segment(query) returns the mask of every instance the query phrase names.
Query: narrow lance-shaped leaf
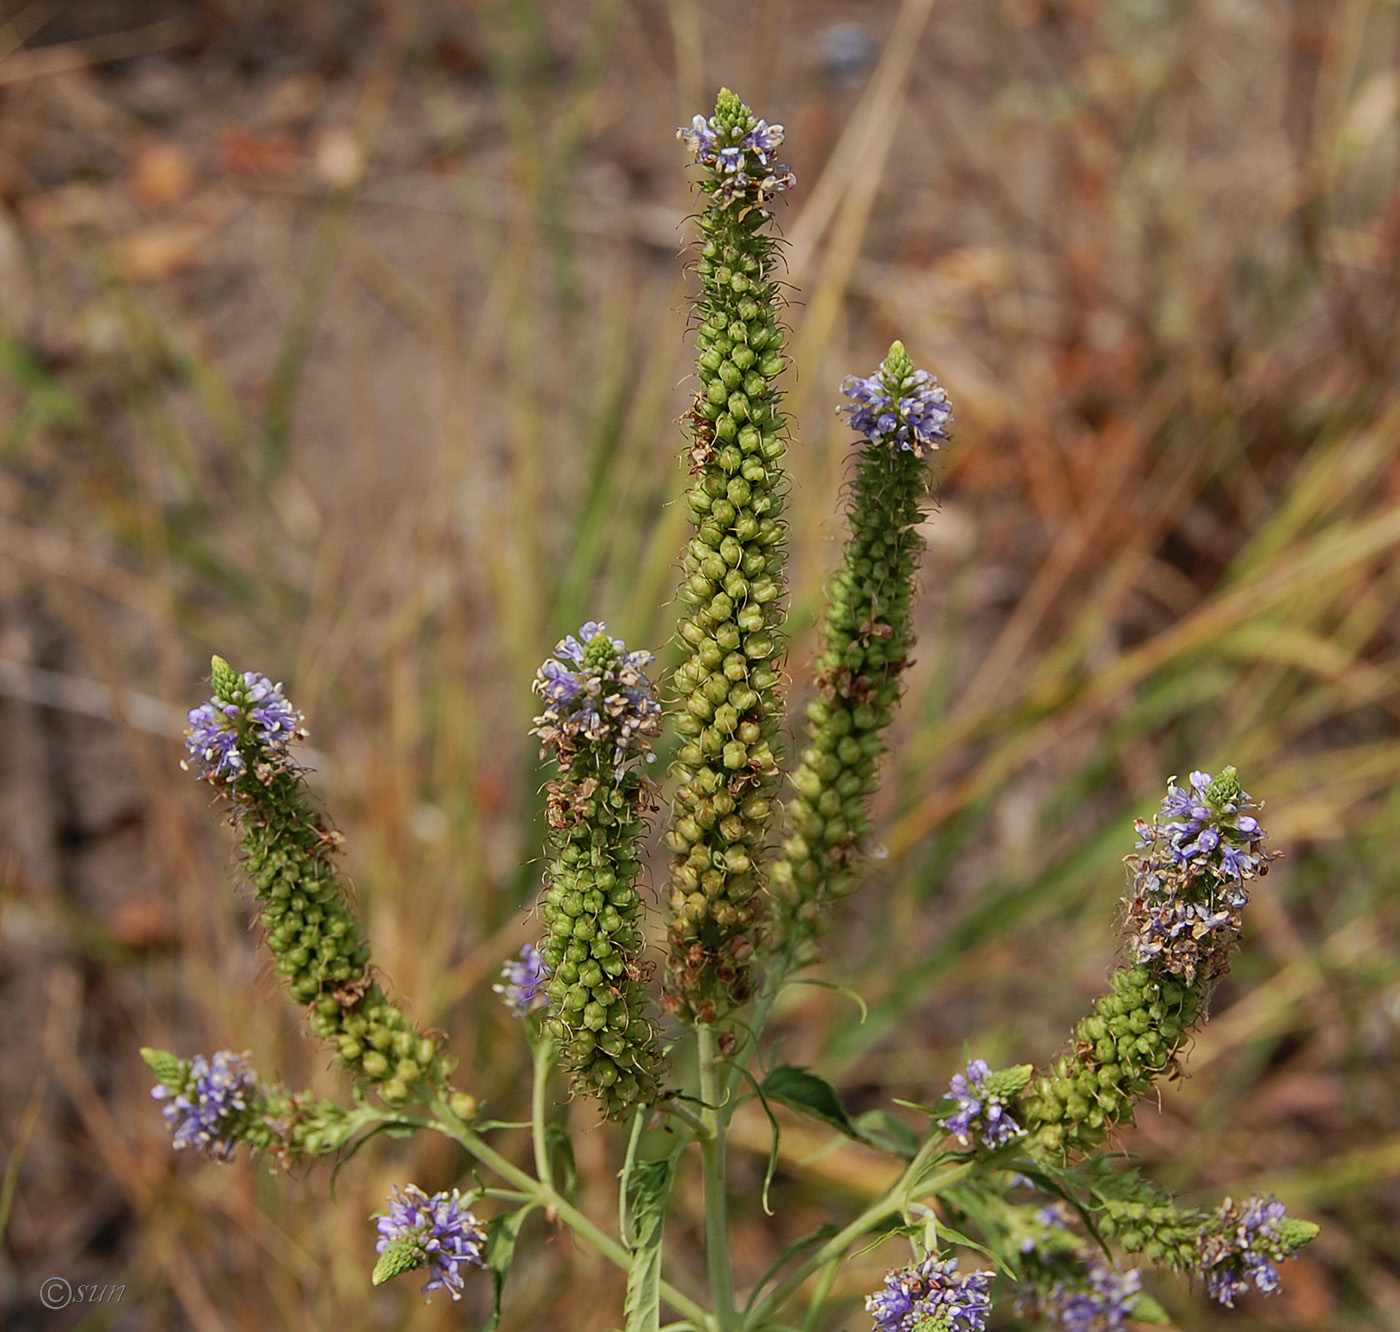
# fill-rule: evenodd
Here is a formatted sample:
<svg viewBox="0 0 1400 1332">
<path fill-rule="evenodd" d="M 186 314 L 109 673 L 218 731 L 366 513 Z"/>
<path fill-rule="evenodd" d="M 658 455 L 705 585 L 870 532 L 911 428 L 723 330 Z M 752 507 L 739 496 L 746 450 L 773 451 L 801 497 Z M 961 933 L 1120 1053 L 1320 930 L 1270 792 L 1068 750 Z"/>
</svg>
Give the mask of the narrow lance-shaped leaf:
<svg viewBox="0 0 1400 1332">
<path fill-rule="evenodd" d="M 634 1166 L 632 1177 L 631 1233 L 628 1238 L 631 1252 L 624 1309 L 626 1321 L 625 1332 L 658 1332 L 660 1325 L 661 1281 L 665 1212 L 674 1173 L 674 1157 L 659 1161 L 647 1162 Z"/>
</svg>

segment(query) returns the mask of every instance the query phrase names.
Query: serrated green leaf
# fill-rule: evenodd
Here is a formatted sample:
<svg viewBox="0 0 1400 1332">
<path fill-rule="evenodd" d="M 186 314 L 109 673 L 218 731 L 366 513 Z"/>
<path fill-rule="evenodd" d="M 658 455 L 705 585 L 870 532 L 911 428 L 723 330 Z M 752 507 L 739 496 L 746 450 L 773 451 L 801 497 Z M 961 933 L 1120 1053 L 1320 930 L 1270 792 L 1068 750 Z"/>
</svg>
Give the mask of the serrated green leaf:
<svg viewBox="0 0 1400 1332">
<path fill-rule="evenodd" d="M 398 1275 L 415 1269 L 423 1265 L 423 1253 L 418 1239 L 410 1237 L 392 1241 L 379 1256 L 372 1274 L 372 1285 L 378 1286 Z"/>
<path fill-rule="evenodd" d="M 674 1174 L 675 1157 L 641 1163 L 633 1167 L 632 1182 L 631 1234 L 627 1237 L 631 1254 L 624 1307 L 625 1332 L 659 1332 L 660 1319 L 662 1247 L 666 1207 Z"/>
<path fill-rule="evenodd" d="M 864 1141 L 873 1142 L 884 1141 L 884 1150 L 907 1159 L 913 1159 L 922 1144 L 920 1137 L 907 1123 L 887 1110 L 877 1107 L 861 1114 L 854 1122 Z"/>
<path fill-rule="evenodd" d="M 781 1065 L 772 1070 L 763 1081 L 762 1090 L 768 1099 L 775 1100 L 795 1110 L 822 1120 L 848 1137 L 859 1138 L 859 1132 L 844 1108 L 834 1088 L 823 1079 L 800 1066 Z"/>
<path fill-rule="evenodd" d="M 785 1105 L 792 1109 L 820 1120 L 847 1137 L 880 1151 L 911 1160 L 919 1148 L 916 1139 L 911 1147 L 902 1132 L 883 1123 L 879 1129 L 851 1120 L 832 1085 L 805 1068 L 781 1064 L 770 1072 L 760 1087 L 760 1095 Z"/>
<path fill-rule="evenodd" d="M 503 1290 L 514 1256 L 515 1248 L 523 1221 L 533 1208 L 534 1204 L 492 1219 L 488 1224 L 488 1236 L 484 1254 L 485 1265 L 491 1273 L 493 1282 L 493 1310 L 484 1327 L 482 1332 L 495 1332 L 500 1322 Z"/>
</svg>

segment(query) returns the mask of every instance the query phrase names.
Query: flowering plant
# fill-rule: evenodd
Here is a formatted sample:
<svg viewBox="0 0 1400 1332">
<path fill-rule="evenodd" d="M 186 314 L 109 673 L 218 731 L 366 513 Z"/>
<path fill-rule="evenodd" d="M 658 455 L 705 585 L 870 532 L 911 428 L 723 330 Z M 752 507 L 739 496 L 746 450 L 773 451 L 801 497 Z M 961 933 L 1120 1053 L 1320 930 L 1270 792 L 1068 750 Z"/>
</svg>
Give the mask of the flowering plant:
<svg viewBox="0 0 1400 1332">
<path fill-rule="evenodd" d="M 805 743 L 785 773 L 781 758 L 786 423 L 777 384 L 786 364 L 769 204 L 796 181 L 775 156 L 785 136 L 724 90 L 712 115 L 679 132 L 701 169 L 697 391 L 688 419 L 691 471 L 678 638 L 684 653 L 661 704 L 653 659 L 590 621 L 562 640 L 537 672 L 535 735 L 549 764 L 540 940 L 504 965 L 497 988 L 534 1052 L 530 1170 L 495 1144 L 507 1127 L 482 1119 L 440 1036 L 421 1029 L 379 982 L 333 865 L 339 838 L 309 799 L 291 748 L 306 732 L 280 684 L 213 659 L 213 698 L 189 713 L 188 763 L 230 805 L 276 970 L 355 1083 L 355 1109 L 263 1083 L 247 1056 L 223 1050 L 206 1059 L 145 1050 L 176 1146 L 227 1162 L 240 1145 L 286 1162 L 345 1151 L 381 1129 L 435 1131 L 455 1141 L 494 1182 L 432 1194 L 405 1183 L 379 1218 L 374 1282 L 426 1270 L 425 1290 L 461 1298 L 471 1266 L 492 1271 L 496 1312 L 524 1219 L 537 1208 L 627 1272 L 627 1332 L 656 1332 L 666 1307 L 680 1330 L 747 1332 L 784 1327 L 790 1305 L 805 1300 L 804 1328 L 818 1328 L 839 1265 L 872 1236 L 904 1235 L 913 1253 L 865 1303 L 877 1332 L 976 1332 L 1003 1306 L 1046 1325 L 1085 1332 L 1166 1318 L 1128 1260 L 1138 1257 L 1198 1279 L 1220 1304 L 1279 1286 L 1278 1267 L 1317 1232 L 1268 1196 L 1203 1211 L 1182 1207 L 1104 1148 L 1164 1075 L 1176 1074 L 1239 937 L 1251 890 L 1275 854 L 1233 767 L 1170 784 L 1158 815 L 1138 823 L 1125 908 L 1125 960 L 1059 1057 L 997 1070 L 974 1056 L 914 1126 L 879 1134 L 850 1120 L 835 1089 L 810 1070 L 768 1063 L 763 1036 L 777 996 L 820 957 L 820 939 L 859 873 L 880 759 L 912 647 L 912 605 L 932 463 L 954 419 L 947 393 L 895 343 L 874 373 L 845 380 L 846 417 L 859 438 L 842 563 L 830 585 Z M 754 1290 L 736 1293 L 731 1269 L 726 1138 L 735 1108 L 747 1100 L 782 1104 L 892 1155 L 902 1172 L 867 1208 L 794 1244 Z M 615 1234 L 556 1183 L 555 1069 L 608 1120 L 631 1124 Z M 665 712 L 679 735 L 664 839 L 671 856 L 663 969 L 652 964 L 642 874 L 648 820 L 666 801 L 648 771 Z M 667 1278 L 668 1200 L 683 1156 L 694 1150 L 705 1181 L 707 1301 Z"/>
</svg>

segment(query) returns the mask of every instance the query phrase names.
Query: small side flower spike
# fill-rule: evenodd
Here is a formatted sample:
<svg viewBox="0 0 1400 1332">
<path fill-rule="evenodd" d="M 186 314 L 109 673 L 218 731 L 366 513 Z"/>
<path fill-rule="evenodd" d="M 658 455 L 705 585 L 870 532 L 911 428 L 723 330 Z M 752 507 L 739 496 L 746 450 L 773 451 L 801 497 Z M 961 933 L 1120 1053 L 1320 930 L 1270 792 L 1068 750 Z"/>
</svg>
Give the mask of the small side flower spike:
<svg viewBox="0 0 1400 1332">
<path fill-rule="evenodd" d="M 1241 1207 L 1225 1198 L 1199 1239 L 1197 1268 L 1212 1299 L 1227 1307 L 1232 1307 L 1236 1298 L 1248 1292 L 1251 1286 L 1262 1294 L 1273 1294 L 1281 1284 L 1277 1264 L 1292 1257 L 1319 1232 L 1317 1224 L 1287 1217 L 1283 1204 L 1271 1196 L 1255 1196 Z"/>
<path fill-rule="evenodd" d="M 916 1265 L 887 1274 L 883 1289 L 867 1297 L 866 1309 L 873 1316 L 875 1332 L 982 1332 L 992 1307 L 987 1289 L 995 1273 L 983 1271 L 957 1276 L 957 1259 L 940 1262 L 935 1254 Z"/>
<path fill-rule="evenodd" d="M 524 1016 L 524 1005 L 547 1006 L 545 1024 L 577 1089 L 598 1097 L 606 1117 L 618 1118 L 638 1102 L 653 1099 L 663 1059 L 647 1014 L 649 965 L 643 960 L 642 897 L 636 885 L 654 788 L 640 769 L 640 761 L 653 759 L 648 740 L 659 732 L 660 707 L 644 670 L 655 658 L 647 651 L 629 651 L 622 640 L 609 638 L 602 624 L 591 620 L 562 641 L 537 673 L 534 689 L 547 703 L 532 732 L 558 764 L 559 774 L 546 784 L 550 855 L 540 913 L 546 930 L 537 954 L 531 949 L 508 968 L 504 994 Z"/>
<path fill-rule="evenodd" d="M 951 1080 L 949 1094 L 957 1103 L 959 1109 L 939 1122 L 965 1146 L 969 1145 L 970 1136 L 975 1134 L 988 1149 L 997 1149 L 1025 1132 L 1006 1110 L 1006 1106 L 1028 1082 L 1033 1068 L 1029 1065 L 993 1072 L 985 1060 L 973 1059 L 967 1066 L 966 1074 L 955 1074 Z"/>
<path fill-rule="evenodd" d="M 166 1054 L 160 1067 L 152 1069 L 162 1081 L 151 1093 L 153 1098 L 166 1102 L 161 1111 L 172 1131 L 175 1149 L 191 1148 L 212 1161 L 230 1162 L 247 1126 L 248 1112 L 259 1092 L 258 1081 L 246 1055 L 224 1050 L 207 1059 L 202 1054 L 187 1063 Z"/>
<path fill-rule="evenodd" d="M 429 1196 L 413 1184 L 394 1189 L 388 1213 L 379 1216 L 377 1226 L 380 1237 L 376 1246 L 379 1257 L 372 1279 L 376 1286 L 405 1271 L 426 1267 L 430 1276 L 422 1290 L 427 1293 L 446 1288 L 454 1301 L 459 1300 L 464 1283 L 458 1268 L 464 1264 L 482 1266 L 487 1233 L 470 1210 L 462 1202 L 458 1189 Z"/>
<path fill-rule="evenodd" d="M 953 417 L 947 394 L 929 372 L 914 367 L 901 342 L 895 342 L 882 365 L 870 377 L 847 376 L 841 389 L 852 401 L 837 411 L 848 416 L 851 428 L 870 442 L 909 452 L 926 461 L 948 439 Z"/>
</svg>

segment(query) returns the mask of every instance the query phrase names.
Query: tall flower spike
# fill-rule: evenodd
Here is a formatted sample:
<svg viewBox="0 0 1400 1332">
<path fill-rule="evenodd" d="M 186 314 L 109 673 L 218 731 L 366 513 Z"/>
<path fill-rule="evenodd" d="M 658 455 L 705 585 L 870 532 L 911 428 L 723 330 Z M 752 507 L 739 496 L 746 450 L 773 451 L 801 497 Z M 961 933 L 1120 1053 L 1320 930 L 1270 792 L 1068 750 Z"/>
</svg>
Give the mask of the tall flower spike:
<svg viewBox="0 0 1400 1332">
<path fill-rule="evenodd" d="M 699 186 L 706 197 L 696 269 L 702 283 L 696 332 L 700 389 L 689 417 L 694 480 L 686 496 L 695 533 L 685 549 L 680 599 L 688 606 L 677 626 L 688 655 L 673 676 L 681 741 L 675 769 L 678 783 L 667 841 L 671 852 L 669 956 L 663 1003 L 689 1023 L 712 1023 L 749 997 L 751 960 L 766 938 L 766 898 L 762 862 L 778 775 L 774 751 L 781 715 L 779 689 L 783 609 L 782 500 L 786 482 L 779 463 L 786 449 L 775 381 L 785 366 L 774 239 L 765 232 L 767 200 L 792 177 L 772 161 L 782 130 L 757 119 L 732 92 L 722 90 L 713 117 L 681 132 L 708 173 Z"/>
<path fill-rule="evenodd" d="M 607 1117 L 618 1118 L 633 1104 L 654 1099 L 662 1062 L 648 1010 L 638 879 L 646 813 L 654 807 L 654 789 L 640 767 L 652 757 L 648 740 L 659 730 L 660 709 L 644 669 L 655 659 L 647 652 L 629 652 L 622 640 L 609 638 L 603 625 L 589 620 L 576 637 L 566 636 L 538 672 L 534 688 L 547 702 L 532 731 L 559 766 L 559 776 L 547 784 L 550 858 L 540 911 L 547 931 L 536 960 L 544 972 L 542 987 L 530 992 L 547 1000 L 546 1028 L 559 1044 L 575 1088 L 597 1096 Z M 521 993 L 529 978 L 521 973 Z"/>
<path fill-rule="evenodd" d="M 863 437 L 847 517 L 850 532 L 840 569 L 831 582 L 818 675 L 819 696 L 807 708 L 807 746 L 792 777 L 782 854 L 772 872 L 783 910 L 785 942 L 798 966 L 816 959 L 815 941 L 831 921 L 830 901 L 849 885 L 858 843 L 869 833 L 868 802 L 877 785 L 876 765 L 884 749 L 881 735 L 892 719 L 913 644 L 912 613 L 917 567 L 924 543 L 918 532 L 930 481 L 929 458 L 946 436 L 952 413 L 945 393 L 925 371 L 915 369 L 902 344 L 896 342 L 874 375 L 845 380 L 850 423 Z"/>
<path fill-rule="evenodd" d="M 379 1237 L 376 1248 L 380 1256 L 371 1279 L 376 1286 L 406 1271 L 427 1267 L 430 1277 L 423 1287 L 425 1295 L 446 1288 L 454 1301 L 460 1300 L 464 1282 L 459 1270 L 462 1265 L 483 1266 L 487 1233 L 463 1202 L 457 1189 L 428 1196 L 416 1186 L 412 1184 L 393 1190 L 389 1211 L 377 1219 Z"/>
<path fill-rule="evenodd" d="M 1079 1023 L 1070 1048 L 1048 1073 L 1033 1082 L 1020 1103 L 1017 1115 L 1030 1132 L 1032 1149 L 1064 1154 L 1088 1152 L 1103 1142 L 1112 1126 L 1131 1122 L 1135 1100 L 1148 1092 L 1158 1077 L 1173 1069 L 1193 1030 L 1205 1017 L 1205 1001 L 1213 984 L 1228 968 L 1228 956 L 1239 936 L 1241 911 L 1248 900 L 1247 879 L 1266 872 L 1270 854 L 1259 850 L 1267 835 L 1248 810 L 1257 808 L 1240 786 L 1235 770 L 1227 767 L 1218 778 L 1193 773 L 1191 793 L 1172 785 L 1154 823 L 1138 822 L 1138 846 L 1145 854 L 1126 857 L 1133 888 L 1127 900 L 1128 950 L 1133 961 L 1113 973 L 1110 993 L 1097 1000 L 1094 1012 Z"/>
<path fill-rule="evenodd" d="M 213 658 L 214 697 L 191 712 L 187 745 L 205 779 L 231 800 L 235 824 L 242 833 L 243 867 L 254 884 L 266 940 L 294 1000 L 311 1009 L 311 1032 L 334 1045 L 353 1074 L 375 1084 L 383 1101 L 397 1107 L 416 1097 L 448 1092 L 463 1111 L 470 1109 L 470 1098 L 447 1087 L 451 1064 L 437 1039 L 419 1031 L 404 1012 L 390 1002 L 369 975 L 369 951 L 337 877 L 331 857 L 342 839 L 310 804 L 300 772 L 290 757 L 290 744 L 303 736 L 300 713 L 264 675 L 235 672 L 223 658 Z"/>
</svg>

